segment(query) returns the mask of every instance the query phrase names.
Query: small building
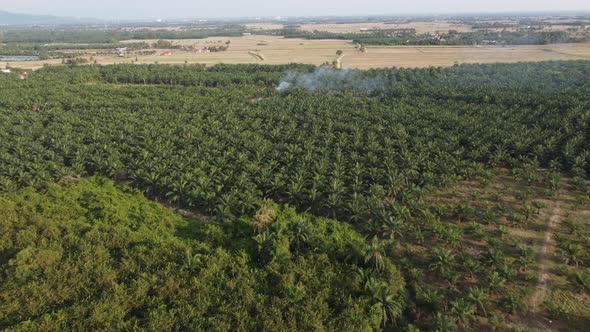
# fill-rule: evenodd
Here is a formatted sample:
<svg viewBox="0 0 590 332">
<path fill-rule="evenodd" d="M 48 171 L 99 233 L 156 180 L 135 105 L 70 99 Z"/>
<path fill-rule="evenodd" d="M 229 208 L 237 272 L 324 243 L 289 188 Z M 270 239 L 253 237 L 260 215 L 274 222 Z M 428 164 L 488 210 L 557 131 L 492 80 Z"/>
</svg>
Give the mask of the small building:
<svg viewBox="0 0 590 332">
<path fill-rule="evenodd" d="M 21 73 L 20 72 L 19 77 L 21 79 L 27 79 L 28 77 L 28 72 L 25 71 Z"/>
<path fill-rule="evenodd" d="M 2 73 L 9 74 L 11 73 L 11 70 L 9 69 L 3 69 L 1 70 L 0 70 Z"/>
<path fill-rule="evenodd" d="M 161 52 L 161 56 L 169 56 L 173 55 L 173 52 L 169 50 L 166 50 L 168 51 L 164 51 L 162 54 Z"/>
</svg>

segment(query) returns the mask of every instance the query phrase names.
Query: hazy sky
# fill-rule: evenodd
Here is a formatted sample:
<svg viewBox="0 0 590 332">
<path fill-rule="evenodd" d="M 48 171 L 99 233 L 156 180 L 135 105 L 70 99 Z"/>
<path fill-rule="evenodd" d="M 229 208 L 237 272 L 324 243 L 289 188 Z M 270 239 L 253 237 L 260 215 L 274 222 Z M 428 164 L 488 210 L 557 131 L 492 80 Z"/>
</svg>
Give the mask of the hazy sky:
<svg viewBox="0 0 590 332">
<path fill-rule="evenodd" d="M 228 0 L 68 0 L 0 0 L 0 10 L 24 13 L 103 18 L 135 18 L 148 17 L 152 18 L 187 17 L 256 16 L 335 15 L 401 14 L 430 13 L 481 12 L 580 10 L 590 10 L 590 0 L 492 0 L 488 1 L 470 0 L 281 0 L 258 0 L 250 1 Z"/>
</svg>

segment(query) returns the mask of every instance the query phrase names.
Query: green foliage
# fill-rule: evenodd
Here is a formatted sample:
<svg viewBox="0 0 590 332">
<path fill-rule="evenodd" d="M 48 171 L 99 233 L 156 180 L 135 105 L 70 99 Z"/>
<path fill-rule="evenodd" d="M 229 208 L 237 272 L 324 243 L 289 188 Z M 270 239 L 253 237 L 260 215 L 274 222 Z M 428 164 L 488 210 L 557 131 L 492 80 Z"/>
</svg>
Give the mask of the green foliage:
<svg viewBox="0 0 590 332">
<path fill-rule="evenodd" d="M 511 227 L 537 232 L 542 208 L 539 192 L 552 186 L 557 194 L 572 187 L 561 174 L 575 173 L 579 187 L 589 174 L 588 119 L 589 61 L 457 66 L 452 68 L 392 69 L 356 72 L 354 78 L 379 83 L 381 88 L 361 93 L 353 87 L 337 90 L 294 88 L 280 94 L 274 88 L 290 72 L 312 73 L 316 68 L 304 65 L 270 66 L 245 65 L 193 66 L 135 65 L 50 67 L 33 72 L 27 80 L 0 74 L 0 175 L 1 209 L 0 328 L 19 330 L 181 330 L 348 330 L 403 329 L 410 323 L 421 329 L 447 331 L 489 324 L 498 314 L 523 313 L 526 300 L 519 290 L 535 284 L 534 255 Z M 561 268 L 571 276 L 587 267 L 588 236 L 585 224 L 566 222 L 556 238 L 562 255 L 574 266 Z M 187 220 L 148 202 L 136 191 L 119 188 L 109 181 L 123 182 L 153 200 L 176 208 Z M 496 189 L 510 170 L 521 181 L 515 190 Z M 103 175 L 63 187 L 46 183 L 64 183 Z M 581 273 L 575 285 L 583 290 L 587 278 Z M 497 183 L 489 167 L 501 167 Z M 483 177 L 484 186 L 467 183 Z"/>
<path fill-rule="evenodd" d="M 588 87 L 584 80 L 590 73 L 587 62 L 549 62 L 537 64 L 461 66 L 446 69 L 386 70 L 362 72 L 359 77 L 377 78 L 385 88 L 368 97 L 345 92 L 324 94 L 295 89 L 285 94 L 278 94 L 274 88 L 286 71 L 312 71 L 310 66 L 187 66 L 134 65 L 51 67 L 35 72 L 25 83 L 8 76 L 0 78 L 3 88 L 0 92 L 0 183 L 2 190 L 32 185 L 36 186 L 65 175 L 100 175 L 127 180 L 151 198 L 164 199 L 181 208 L 194 208 L 227 220 L 244 214 L 253 215 L 265 197 L 295 206 L 298 210 L 360 224 L 375 234 L 383 231 L 391 237 L 419 212 L 413 207 L 426 188 L 440 186 L 480 170 L 480 162 L 522 164 L 526 171 L 557 158 L 566 171 L 589 155 L 584 133 L 588 126 L 585 94 Z M 457 211 L 459 220 L 475 218 L 469 201 Z M 457 231 L 445 232 L 445 240 L 459 245 Z M 512 218 L 532 218 L 530 208 Z"/>
<path fill-rule="evenodd" d="M 21 43 L 31 43 L 48 44 L 55 43 L 86 44 L 115 43 L 122 40 L 170 39 L 199 39 L 217 36 L 241 36 L 244 31 L 244 27 L 233 25 L 221 24 L 220 26 L 206 27 L 196 27 L 180 31 L 176 31 L 168 29 L 155 29 L 145 28 L 131 29 L 120 27 L 94 29 L 90 29 L 86 27 L 73 26 L 45 27 L 3 27 L 1 31 L 3 38 L 3 42 L 8 44 Z"/>
<path fill-rule="evenodd" d="M 208 237 L 220 226 L 196 224 L 146 200 L 139 192 L 116 186 L 112 181 L 100 177 L 62 185 L 50 185 L 40 193 L 29 188 L 0 197 L 0 318 L 0 328 L 11 330 L 184 330 L 317 330 L 367 330 L 393 324 L 400 318 L 404 302 L 403 295 L 404 281 L 388 260 L 383 268 L 371 278 L 381 286 L 375 295 L 359 284 L 353 271 L 358 270 L 366 244 L 364 238 L 345 225 L 330 220 L 297 214 L 293 209 L 274 206 L 276 219 L 266 230 L 269 234 L 261 254 L 254 240 L 245 240 L 253 228 L 230 226 L 216 240 Z M 252 218 L 243 218 L 240 222 L 247 226 L 256 223 Z M 306 236 L 297 236 L 300 228 L 306 229 Z"/>
<path fill-rule="evenodd" d="M 367 45 L 475 45 L 479 44 L 490 45 L 541 45 L 557 43 L 578 42 L 586 41 L 588 37 L 575 38 L 564 31 L 499 31 L 485 30 L 466 32 L 448 31 L 435 34 L 429 33 L 417 33 L 415 29 L 378 29 L 354 33 L 341 33 L 322 31 L 308 31 L 288 28 L 276 30 L 255 31 L 259 33 L 284 36 L 288 38 L 323 39 L 334 39 L 353 40 L 354 44 Z"/>
<path fill-rule="evenodd" d="M 581 289 L 589 293 L 590 293 L 590 268 L 587 268 L 584 270 L 576 273 L 574 277 L 574 281 L 580 288 Z"/>
</svg>

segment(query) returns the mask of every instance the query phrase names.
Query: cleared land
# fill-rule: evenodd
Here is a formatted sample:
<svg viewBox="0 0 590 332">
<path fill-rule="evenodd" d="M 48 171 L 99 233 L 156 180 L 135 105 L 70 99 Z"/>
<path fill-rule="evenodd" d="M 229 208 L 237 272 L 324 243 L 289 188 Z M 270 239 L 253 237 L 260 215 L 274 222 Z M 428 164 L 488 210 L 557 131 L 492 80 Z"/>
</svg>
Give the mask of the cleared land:
<svg viewBox="0 0 590 332">
<path fill-rule="evenodd" d="M 416 33 L 433 33 L 438 31 L 443 32 L 448 32 L 448 30 L 456 30 L 462 32 L 467 32 L 472 31 L 472 27 L 470 25 L 450 23 L 451 22 L 423 22 L 399 23 L 370 22 L 372 23 L 347 23 L 339 24 L 335 23 L 323 24 L 304 24 L 300 26 L 300 30 L 312 32 L 313 31 L 324 31 L 336 33 L 353 33 L 368 29 L 378 30 L 395 29 L 416 29 Z M 267 30 L 282 29 L 285 25 L 274 23 L 255 23 L 245 25 L 251 29 Z"/>
<path fill-rule="evenodd" d="M 474 22 L 477 24 L 481 23 L 486 24 L 500 24 L 503 26 L 484 28 L 478 28 L 470 24 L 445 21 L 421 22 L 393 23 L 380 22 L 358 23 L 315 23 L 303 24 L 298 27 L 299 30 L 311 32 L 316 31 L 323 31 L 335 33 L 356 33 L 368 30 L 410 29 L 415 29 L 418 34 L 431 33 L 446 33 L 450 30 L 454 30 L 460 32 L 469 32 L 481 30 L 487 30 L 500 32 L 504 30 L 514 32 L 521 28 L 525 28 L 529 25 L 519 25 L 518 21 L 510 20 L 485 20 L 480 22 Z M 572 28 L 580 27 L 586 29 L 590 27 L 590 21 L 566 19 L 565 20 L 551 19 L 538 21 L 538 22 L 547 25 L 541 28 L 545 31 L 565 31 Z M 286 28 L 284 24 L 276 23 L 251 23 L 245 25 L 248 29 L 263 30 L 273 30 Z M 573 26 L 567 23 L 581 22 L 581 26 Z"/>
<path fill-rule="evenodd" d="M 306 31 L 315 31 L 313 30 L 341 33 L 359 32 L 362 29 L 415 29 L 417 33 L 424 33 L 447 32 L 450 30 L 456 30 L 460 32 L 467 32 L 472 31 L 472 27 L 470 25 L 460 24 L 456 24 L 448 22 L 417 22 L 393 24 L 380 22 L 378 23 L 366 23 L 344 24 L 308 24 L 302 25 L 300 29 Z"/>
<path fill-rule="evenodd" d="M 346 56 L 342 59 L 342 67 L 363 69 L 389 67 L 415 67 L 450 66 L 459 63 L 483 63 L 562 60 L 590 60 L 590 43 L 523 46 L 398 46 L 393 47 L 381 46 L 367 47 L 367 53 L 359 52 L 351 41 L 339 40 L 318 40 L 288 39 L 280 37 L 255 35 L 242 37 L 219 37 L 196 40 L 181 40 L 172 42 L 184 45 L 193 45 L 199 47 L 222 45 L 229 40 L 231 45 L 227 51 L 201 54 L 185 51 L 173 50 L 173 55 L 167 56 L 159 55 L 164 51 L 159 49 L 155 55 L 144 56 L 131 54 L 124 58 L 113 55 L 94 55 L 92 59 L 101 64 L 128 63 L 132 62 L 141 64 L 158 62 L 164 64 L 200 63 L 208 65 L 223 63 L 258 63 L 271 64 L 302 63 L 318 65 L 328 62 L 332 63 L 336 58 L 336 50 L 342 50 Z M 14 67 L 37 69 L 46 64 L 60 64 L 62 60 L 51 60 L 47 61 L 21 62 L 9 63 Z M 252 56 L 252 52 L 263 54 L 264 60 Z"/>
</svg>

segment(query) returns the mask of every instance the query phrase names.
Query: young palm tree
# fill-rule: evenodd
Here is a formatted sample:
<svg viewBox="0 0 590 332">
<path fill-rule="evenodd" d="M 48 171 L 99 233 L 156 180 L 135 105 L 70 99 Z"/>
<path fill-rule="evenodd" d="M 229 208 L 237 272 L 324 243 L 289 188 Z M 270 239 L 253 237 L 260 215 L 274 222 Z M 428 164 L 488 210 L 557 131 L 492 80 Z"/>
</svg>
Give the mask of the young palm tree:
<svg viewBox="0 0 590 332">
<path fill-rule="evenodd" d="M 403 236 L 403 228 L 404 224 L 402 220 L 394 218 L 393 216 L 388 216 L 383 221 L 381 233 L 383 236 L 388 238 L 392 240 L 397 237 L 402 238 Z"/>
<path fill-rule="evenodd" d="M 445 274 L 450 271 L 454 267 L 455 263 L 455 255 L 451 252 L 445 249 L 441 248 L 434 248 L 432 262 L 429 267 L 432 270 L 438 270 L 441 274 Z"/>
<path fill-rule="evenodd" d="M 476 259 L 470 256 L 466 255 L 462 263 L 463 268 L 470 274 L 470 278 L 471 280 L 475 280 L 475 274 L 481 271 L 482 267 L 480 262 Z"/>
<path fill-rule="evenodd" d="M 433 312 L 435 312 L 441 309 L 441 306 L 444 300 L 444 294 L 441 294 L 437 289 L 426 288 L 420 287 L 417 291 L 417 297 L 420 302 L 424 304 Z"/>
<path fill-rule="evenodd" d="M 389 293 L 385 285 L 381 285 L 377 291 L 372 294 L 372 298 L 374 303 L 374 306 L 378 307 L 381 313 L 382 321 L 382 326 L 385 327 L 388 323 L 393 321 L 398 318 L 402 316 L 403 307 L 400 301 L 398 301 L 393 295 Z"/>
<path fill-rule="evenodd" d="M 478 287 L 470 287 L 468 295 L 468 299 L 482 312 L 483 316 L 487 316 L 486 309 L 485 309 L 487 305 L 489 297 L 487 293 L 482 289 Z"/>
<path fill-rule="evenodd" d="M 463 326 L 467 326 L 474 313 L 473 305 L 464 300 L 465 299 L 459 298 L 461 299 L 456 300 L 451 303 L 451 311 L 454 316 L 457 320 L 459 324 Z"/>
<path fill-rule="evenodd" d="M 457 327 L 455 323 L 450 317 L 443 313 L 438 312 L 436 316 L 435 328 L 434 332 L 453 332 L 457 331 Z"/>
<path fill-rule="evenodd" d="M 505 281 L 507 280 L 500 276 L 499 272 L 494 271 L 488 278 L 488 282 L 489 286 L 490 289 L 497 292 L 499 290 L 504 287 Z"/>
<path fill-rule="evenodd" d="M 585 250 L 581 245 L 577 244 L 570 243 L 566 243 L 560 246 L 560 251 L 564 257 L 566 264 L 574 263 L 577 268 L 584 254 Z"/>
<path fill-rule="evenodd" d="M 366 250 L 364 257 L 365 264 L 370 264 L 374 269 L 379 270 L 383 269 L 384 259 L 384 253 L 385 249 L 384 247 L 384 243 L 379 240 L 375 235 L 370 242 Z"/>
</svg>

